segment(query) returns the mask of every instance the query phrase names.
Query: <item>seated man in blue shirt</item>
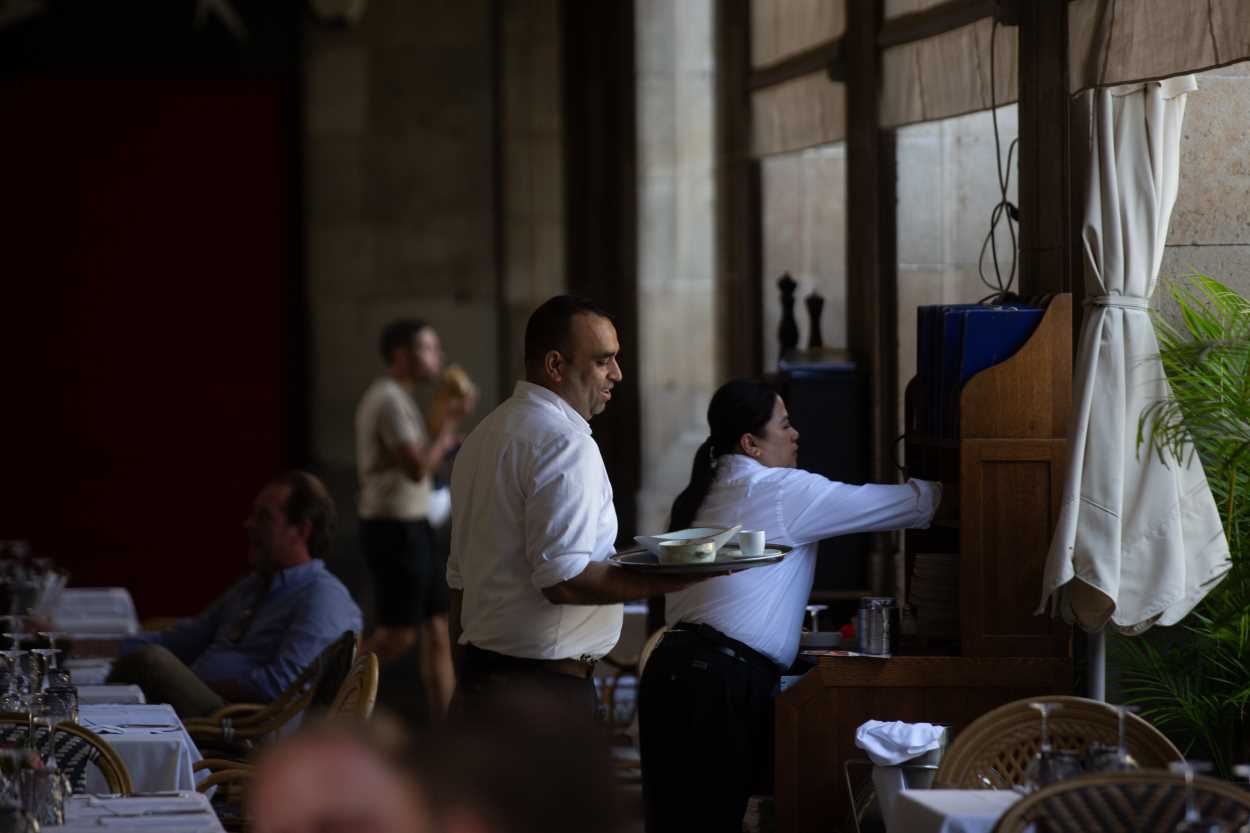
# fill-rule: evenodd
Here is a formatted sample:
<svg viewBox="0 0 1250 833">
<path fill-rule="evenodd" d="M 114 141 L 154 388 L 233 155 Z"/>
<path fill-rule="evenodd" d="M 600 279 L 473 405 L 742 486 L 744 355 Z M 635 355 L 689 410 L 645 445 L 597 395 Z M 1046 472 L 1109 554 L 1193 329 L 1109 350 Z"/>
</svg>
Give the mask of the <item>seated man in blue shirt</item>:
<svg viewBox="0 0 1250 833">
<path fill-rule="evenodd" d="M 199 615 L 162 632 L 126 640 L 108 682 L 139 684 L 149 702 L 171 704 L 181 717 L 206 716 L 229 702 L 267 702 L 276 698 L 321 651 L 347 630 L 362 631 L 362 613 L 344 585 L 327 570 L 322 559 L 330 550 L 334 531 L 334 504 L 323 484 L 310 473 L 294 471 L 281 475 L 262 489 L 245 524 L 254 570 Z"/>
</svg>

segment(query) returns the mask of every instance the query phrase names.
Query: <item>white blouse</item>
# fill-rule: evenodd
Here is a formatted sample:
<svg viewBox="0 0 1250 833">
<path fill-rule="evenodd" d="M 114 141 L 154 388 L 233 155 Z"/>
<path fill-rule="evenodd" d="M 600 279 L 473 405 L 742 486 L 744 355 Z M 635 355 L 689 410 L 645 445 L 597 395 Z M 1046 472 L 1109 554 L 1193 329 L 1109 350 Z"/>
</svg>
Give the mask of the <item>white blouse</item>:
<svg viewBox="0 0 1250 833">
<path fill-rule="evenodd" d="M 782 668 L 790 666 L 797 654 L 804 611 L 812 589 L 818 541 L 851 533 L 927 527 L 941 499 L 941 483 L 913 479 L 902 485 L 848 485 L 800 469 L 765 466 L 742 454 L 719 456 L 715 480 L 693 522 L 692 526 L 727 527 L 740 523 L 744 529 L 763 529 L 768 543 L 788 545 L 795 548 L 781 563 L 708 580 L 667 596 L 666 617 L 669 624 L 680 622 L 704 623 L 770 657 Z"/>
</svg>

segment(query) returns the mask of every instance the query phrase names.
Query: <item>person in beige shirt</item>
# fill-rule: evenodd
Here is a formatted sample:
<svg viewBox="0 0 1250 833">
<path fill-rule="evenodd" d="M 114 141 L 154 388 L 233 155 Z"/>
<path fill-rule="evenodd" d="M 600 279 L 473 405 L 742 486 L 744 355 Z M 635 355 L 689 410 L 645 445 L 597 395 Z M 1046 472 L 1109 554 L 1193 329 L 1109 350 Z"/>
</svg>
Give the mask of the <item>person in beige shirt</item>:
<svg viewBox="0 0 1250 833">
<path fill-rule="evenodd" d="M 447 621 L 448 599 L 442 564 L 435 547 L 434 526 L 442 515 L 432 476 L 459 441 L 456 430 L 476 401 L 471 388 L 457 396 L 444 384 L 436 401 L 436 420 L 428 426 L 413 396 L 417 384 L 438 379 L 443 375 L 443 350 L 436 330 L 421 320 L 400 319 L 383 329 L 380 347 L 387 369 L 365 392 L 356 411 L 355 424 L 359 493 L 358 512 L 361 549 L 373 577 L 377 625 L 364 644 L 384 662 L 396 658 L 418 645 L 421 675 L 432 716 L 437 720 L 444 713 L 454 685 Z"/>
</svg>

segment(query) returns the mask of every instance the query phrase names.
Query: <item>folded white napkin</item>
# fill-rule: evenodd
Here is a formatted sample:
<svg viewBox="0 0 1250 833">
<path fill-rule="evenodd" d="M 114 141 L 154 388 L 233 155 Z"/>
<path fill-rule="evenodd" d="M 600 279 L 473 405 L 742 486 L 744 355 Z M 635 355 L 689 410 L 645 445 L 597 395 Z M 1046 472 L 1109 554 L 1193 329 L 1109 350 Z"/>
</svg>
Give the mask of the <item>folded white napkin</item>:
<svg viewBox="0 0 1250 833">
<path fill-rule="evenodd" d="M 856 746 L 866 751 L 873 763 L 880 766 L 893 766 L 916 757 L 939 747 L 944 739 L 945 727 L 927 723 L 906 723 L 898 721 L 888 722 L 869 720 L 861 725 L 856 731 Z"/>
</svg>

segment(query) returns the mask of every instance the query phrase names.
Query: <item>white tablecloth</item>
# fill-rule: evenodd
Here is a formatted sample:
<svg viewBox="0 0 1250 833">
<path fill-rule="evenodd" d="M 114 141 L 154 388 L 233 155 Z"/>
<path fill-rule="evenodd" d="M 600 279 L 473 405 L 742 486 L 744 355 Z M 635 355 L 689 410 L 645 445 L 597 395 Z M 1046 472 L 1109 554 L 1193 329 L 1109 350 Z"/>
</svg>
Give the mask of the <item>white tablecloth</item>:
<svg viewBox="0 0 1250 833">
<path fill-rule="evenodd" d="M 119 705 L 98 704 L 80 706 L 80 724 L 99 734 L 119 755 L 128 769 L 136 792 L 148 792 L 178 790 L 194 790 L 195 784 L 191 766 L 203 758 L 171 706 L 166 704 L 144 705 Z M 87 786 L 89 792 L 102 792 L 107 789 L 100 774 L 93 768 L 89 773 Z M 118 727 L 122 731 L 116 732 L 104 727 Z"/>
<path fill-rule="evenodd" d="M 989 833 L 1003 813 L 1022 797 L 1017 793 L 1005 790 L 905 790 L 899 793 L 895 805 L 896 828 L 888 833 Z"/>
<path fill-rule="evenodd" d="M 74 796 L 66 803 L 66 825 L 58 827 L 44 827 L 50 833 L 99 833 L 106 829 L 118 831 L 166 831 L 170 833 L 224 833 L 224 829 L 211 808 L 207 798 L 193 791 L 184 791 L 178 795 L 105 798 L 85 795 Z"/>
<path fill-rule="evenodd" d="M 112 659 L 92 658 L 70 658 L 62 661 L 62 666 L 70 672 L 71 680 L 75 686 L 99 685 L 104 683 L 107 678 L 113 663 Z"/>
<path fill-rule="evenodd" d="M 81 685 L 77 686 L 78 699 L 79 705 L 112 704 L 145 704 L 146 700 L 142 689 L 136 685 L 125 685 L 121 684 L 101 685 Z"/>
<path fill-rule="evenodd" d="M 101 588 L 69 588 L 63 591 L 52 614 L 55 629 L 76 634 L 119 635 L 133 635 L 139 631 L 139 623 L 133 600 L 128 590 L 120 587 Z"/>
</svg>

